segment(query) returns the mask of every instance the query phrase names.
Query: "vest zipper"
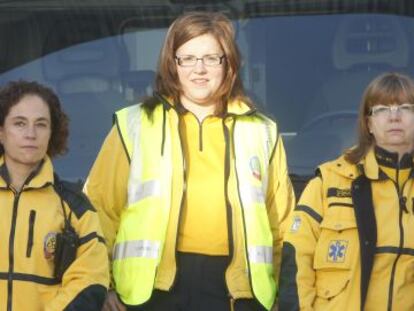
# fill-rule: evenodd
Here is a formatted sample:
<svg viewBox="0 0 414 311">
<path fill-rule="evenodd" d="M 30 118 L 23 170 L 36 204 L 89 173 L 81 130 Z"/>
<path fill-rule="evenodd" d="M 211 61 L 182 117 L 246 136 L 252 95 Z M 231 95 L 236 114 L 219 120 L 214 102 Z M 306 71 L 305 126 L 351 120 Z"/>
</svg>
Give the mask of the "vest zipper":
<svg viewBox="0 0 414 311">
<path fill-rule="evenodd" d="M 232 213 L 232 209 L 228 194 L 228 184 L 230 173 L 230 148 L 231 144 L 229 131 L 225 123 L 225 118 L 223 118 L 222 121 L 225 144 L 224 170 L 225 176 L 224 174 L 225 181 L 224 179 L 225 190 L 224 188 L 225 199 L 227 224 L 228 236 L 229 258 L 228 266 L 232 262 L 234 253 L 233 234 Z M 228 295 L 232 300 L 232 298 L 226 279 L 225 274 L 223 275 L 224 279 L 228 293 Z"/>
<path fill-rule="evenodd" d="M 240 199 L 241 197 L 240 189 L 238 180 L 239 180 L 238 174 L 236 168 L 235 173 L 236 177 L 237 185 L 238 196 L 240 203 L 242 218 L 243 229 L 244 237 L 244 246 L 246 254 L 247 270 L 248 268 L 247 274 L 251 291 L 253 297 L 258 301 L 259 301 L 256 296 L 253 289 L 253 285 L 251 271 L 250 263 L 249 258 L 247 240 L 247 233 L 245 216 L 244 212 L 244 208 L 242 200 Z M 233 127 L 233 140 L 232 140 L 234 143 L 234 129 L 236 120 L 234 120 Z M 234 153 L 235 163 L 236 161 L 236 154 L 237 153 L 233 152 Z M 234 145 L 233 143 L 233 147 L 234 149 Z"/>
<path fill-rule="evenodd" d="M 14 196 L 13 209 L 9 239 L 9 261 L 8 280 L 7 289 L 8 287 L 7 304 L 7 311 L 12 311 L 13 287 L 14 260 L 14 245 L 16 226 L 17 214 L 18 208 L 18 204 L 21 193 L 20 191 L 16 193 L 13 190 Z"/>
<path fill-rule="evenodd" d="M 36 215 L 36 211 L 34 210 L 32 210 L 30 211 L 29 222 L 28 241 L 26 255 L 27 258 L 31 257 L 31 254 L 33 245 L 34 227 Z"/>
</svg>

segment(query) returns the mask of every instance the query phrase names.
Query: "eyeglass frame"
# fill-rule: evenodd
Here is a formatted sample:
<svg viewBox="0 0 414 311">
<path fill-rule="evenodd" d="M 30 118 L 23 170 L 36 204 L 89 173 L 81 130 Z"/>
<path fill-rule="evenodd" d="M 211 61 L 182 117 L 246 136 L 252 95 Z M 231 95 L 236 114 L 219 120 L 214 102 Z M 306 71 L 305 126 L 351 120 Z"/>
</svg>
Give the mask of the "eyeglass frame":
<svg viewBox="0 0 414 311">
<path fill-rule="evenodd" d="M 199 58 L 194 55 L 182 55 L 180 56 L 176 55 L 175 54 L 174 59 L 177 60 L 177 64 L 181 67 L 183 67 L 187 68 L 196 66 L 198 61 L 200 60 L 204 66 L 211 67 L 213 67 L 221 65 L 226 57 L 225 53 L 221 56 L 218 55 L 220 54 L 206 54 L 208 55 L 203 55 L 203 56 Z M 217 56 L 219 61 L 219 63 L 218 64 L 210 65 L 206 64 L 204 60 L 207 57 L 211 56 Z M 195 60 L 194 64 L 190 65 L 182 65 L 182 58 L 184 57 L 194 57 L 193 59 Z"/>
<path fill-rule="evenodd" d="M 401 111 L 401 106 L 410 107 L 411 107 L 411 113 L 414 113 L 414 104 L 412 103 L 410 103 L 406 102 L 408 103 L 404 103 L 397 105 L 375 105 L 371 107 L 370 108 L 368 115 L 369 116 L 373 117 L 378 116 L 378 115 L 373 108 L 376 107 L 381 106 L 379 107 L 387 109 L 386 112 L 386 116 L 389 117 L 393 111 L 397 112 L 398 113 L 403 114 L 402 109 Z"/>
</svg>

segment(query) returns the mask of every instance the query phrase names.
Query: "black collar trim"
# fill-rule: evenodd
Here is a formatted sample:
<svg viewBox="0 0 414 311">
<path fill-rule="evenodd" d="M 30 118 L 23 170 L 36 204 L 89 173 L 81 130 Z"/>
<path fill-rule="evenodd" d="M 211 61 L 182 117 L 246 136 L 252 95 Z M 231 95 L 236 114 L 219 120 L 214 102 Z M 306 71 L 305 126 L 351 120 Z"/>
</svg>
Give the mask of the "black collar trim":
<svg viewBox="0 0 414 311">
<path fill-rule="evenodd" d="M 398 169 L 396 168 L 403 169 L 412 168 L 413 164 L 413 155 L 408 153 L 404 154 L 400 161 L 398 161 L 398 153 L 394 152 L 390 152 L 380 147 L 376 146 L 375 149 L 375 154 L 378 164 L 385 167 L 393 168 Z"/>
</svg>

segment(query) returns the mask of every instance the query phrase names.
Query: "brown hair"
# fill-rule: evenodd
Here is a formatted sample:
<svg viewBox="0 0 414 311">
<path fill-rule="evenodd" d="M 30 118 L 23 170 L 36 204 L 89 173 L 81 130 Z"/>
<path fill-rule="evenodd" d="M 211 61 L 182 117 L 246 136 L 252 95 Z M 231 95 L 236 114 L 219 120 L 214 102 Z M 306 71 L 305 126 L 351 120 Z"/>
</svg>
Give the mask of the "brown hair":
<svg viewBox="0 0 414 311">
<path fill-rule="evenodd" d="M 392 105 L 406 103 L 410 103 L 414 104 L 414 82 L 409 76 L 398 73 L 386 73 L 377 77 L 371 81 L 365 90 L 360 106 L 358 121 L 358 141 L 356 147 L 348 149 L 345 153 L 345 159 L 349 162 L 356 164 L 366 155 L 371 146 L 375 145 L 375 139 L 372 134 L 370 134 L 368 126 L 368 119 L 371 111 L 371 107 L 375 105 Z"/>
<path fill-rule="evenodd" d="M 219 104 L 215 111 L 216 115 L 222 115 L 225 111 L 227 101 L 237 99 L 245 101 L 247 105 L 252 106 L 251 102 L 245 95 L 239 73 L 241 61 L 239 51 L 234 37 L 235 33 L 231 21 L 224 14 L 216 12 L 189 12 L 180 16 L 173 22 L 168 31 L 160 54 L 155 82 L 155 91 L 161 94 L 172 98 L 175 103 L 179 103 L 181 92 L 181 86 L 178 77 L 176 66 L 175 54 L 178 48 L 193 38 L 206 34 L 210 34 L 216 39 L 223 50 L 225 56 L 224 65 L 224 74 L 223 81 L 215 96 L 218 100 Z"/>
<path fill-rule="evenodd" d="M 69 121 L 67 115 L 62 110 L 60 101 L 56 94 L 51 89 L 36 82 L 30 82 L 22 80 L 17 81 L 11 81 L 0 90 L 0 126 L 4 126 L 4 122 L 12 107 L 20 102 L 21 99 L 28 95 L 34 95 L 40 97 L 47 105 L 49 109 L 51 118 L 51 136 L 48 147 L 47 154 L 51 157 L 64 154 L 67 150 L 68 126 Z M 0 143 L 0 155 L 4 155 L 4 148 Z"/>
</svg>

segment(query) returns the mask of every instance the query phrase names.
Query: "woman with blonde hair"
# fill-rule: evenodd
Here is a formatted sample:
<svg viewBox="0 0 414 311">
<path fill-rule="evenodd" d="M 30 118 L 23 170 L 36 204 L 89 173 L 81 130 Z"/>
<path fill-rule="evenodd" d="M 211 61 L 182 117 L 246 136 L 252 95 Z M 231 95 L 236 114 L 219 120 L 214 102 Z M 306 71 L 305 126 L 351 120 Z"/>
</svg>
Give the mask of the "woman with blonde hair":
<svg viewBox="0 0 414 311">
<path fill-rule="evenodd" d="M 359 133 L 358 143 L 337 159 L 323 164 L 318 168 L 316 177 L 310 181 L 305 189 L 293 214 L 290 227 L 285 236 L 280 282 L 279 309 L 284 311 L 299 310 L 414 310 L 414 299 L 411 293 L 414 287 L 413 269 L 414 265 L 414 177 L 413 162 L 414 140 L 414 84 L 410 77 L 396 73 L 386 73 L 373 80 L 366 89 L 360 108 L 358 123 Z"/>
</svg>

